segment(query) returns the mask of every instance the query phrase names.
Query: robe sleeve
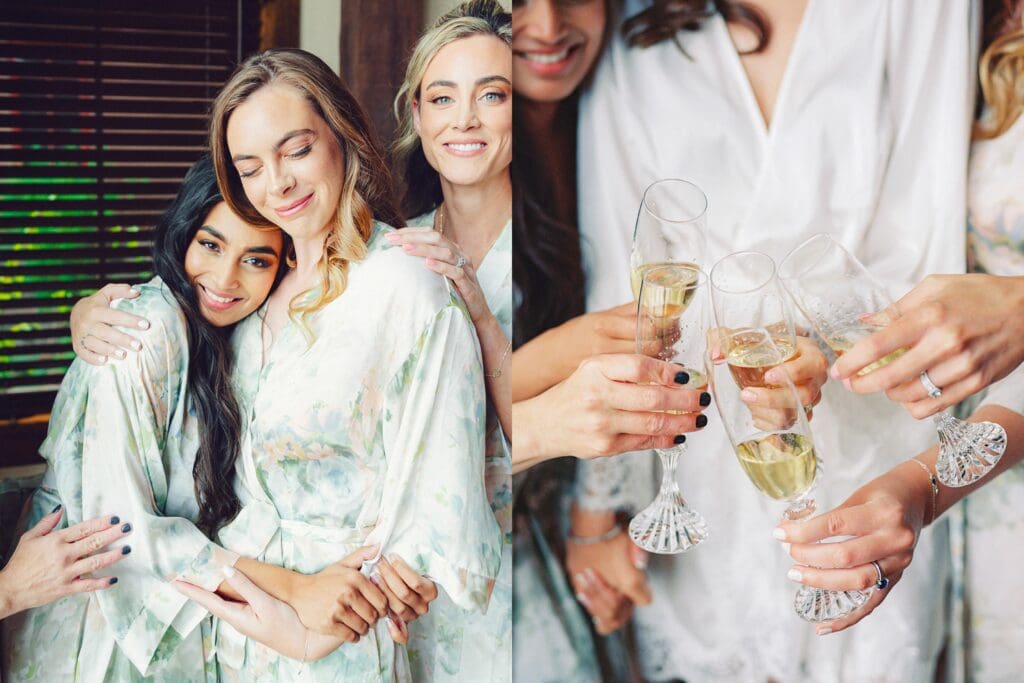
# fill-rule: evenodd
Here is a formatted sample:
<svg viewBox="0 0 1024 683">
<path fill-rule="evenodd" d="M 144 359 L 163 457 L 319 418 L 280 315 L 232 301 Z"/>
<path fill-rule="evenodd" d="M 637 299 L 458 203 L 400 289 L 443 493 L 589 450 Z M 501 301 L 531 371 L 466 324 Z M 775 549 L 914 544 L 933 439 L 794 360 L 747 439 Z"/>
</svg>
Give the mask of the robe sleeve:
<svg viewBox="0 0 1024 683">
<path fill-rule="evenodd" d="M 172 485 L 171 477 L 188 477 L 185 490 L 192 490 L 191 454 L 175 448 L 185 437 L 187 348 L 183 326 L 175 309 L 162 307 L 144 311 L 153 326 L 142 337 L 143 351 L 128 354 L 127 359 L 92 369 L 87 375 L 89 397 L 84 409 L 81 454 L 83 519 L 114 513 L 134 528 L 121 545 L 131 545 L 131 555 L 104 573 L 118 576 L 118 586 L 93 594 L 120 648 L 141 673 L 145 675 L 206 617 L 207 611 L 178 592 L 169 582 L 177 578 L 213 591 L 222 581 L 221 565 L 233 565 L 238 556 L 215 545 L 187 518 L 162 516 Z"/>
<path fill-rule="evenodd" d="M 418 337 L 412 349 L 386 387 L 384 434 L 387 470 L 378 525 L 367 542 L 382 544 L 383 554 L 397 554 L 420 574 L 432 578 L 460 608 L 485 610 L 501 560 L 501 534 L 487 498 L 484 483 L 485 394 L 479 350 L 473 328 L 462 305 L 454 300 L 435 315 Z"/>
</svg>

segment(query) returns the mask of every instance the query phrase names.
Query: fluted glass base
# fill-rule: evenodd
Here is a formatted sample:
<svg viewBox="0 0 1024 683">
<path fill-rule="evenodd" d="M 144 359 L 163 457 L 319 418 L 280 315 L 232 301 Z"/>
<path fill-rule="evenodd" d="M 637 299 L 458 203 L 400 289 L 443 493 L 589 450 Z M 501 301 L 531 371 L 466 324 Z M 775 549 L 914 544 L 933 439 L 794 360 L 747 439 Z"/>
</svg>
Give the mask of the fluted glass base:
<svg viewBox="0 0 1024 683">
<path fill-rule="evenodd" d="M 832 621 L 847 615 L 864 604 L 869 599 L 870 591 L 834 591 L 802 585 L 795 595 L 794 608 L 795 612 L 804 620 L 815 623 Z"/>
<path fill-rule="evenodd" d="M 936 462 L 936 474 L 940 482 L 949 487 L 962 487 L 973 483 L 983 477 L 995 466 L 1002 456 L 1006 447 L 1006 433 L 1003 427 L 991 422 L 982 422 L 972 423 L 957 419 L 947 413 L 942 413 L 935 418 L 939 439 L 939 455 Z"/>
<path fill-rule="evenodd" d="M 707 523 L 701 515 L 687 506 L 679 494 L 675 496 L 659 496 L 651 504 L 632 519 L 629 526 L 629 536 L 637 546 L 649 552 L 659 554 L 677 554 L 685 551 L 705 540 L 708 535 Z"/>
</svg>

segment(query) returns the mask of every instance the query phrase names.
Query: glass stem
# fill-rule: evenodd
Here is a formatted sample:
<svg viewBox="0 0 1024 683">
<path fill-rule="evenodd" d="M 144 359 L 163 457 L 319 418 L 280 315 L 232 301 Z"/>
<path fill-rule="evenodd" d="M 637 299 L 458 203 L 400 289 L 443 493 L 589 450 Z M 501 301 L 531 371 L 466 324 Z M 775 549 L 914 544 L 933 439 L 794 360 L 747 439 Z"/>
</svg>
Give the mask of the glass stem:
<svg viewBox="0 0 1024 683">
<path fill-rule="evenodd" d="M 676 475 L 679 458 L 687 449 L 686 443 L 672 448 L 657 451 L 662 465 L 662 479 L 660 489 L 658 496 L 662 498 L 667 497 L 678 500 L 680 504 L 684 504 L 678 484 Z"/>
<path fill-rule="evenodd" d="M 804 497 L 791 501 L 783 514 L 783 518 L 788 521 L 802 521 L 813 515 L 816 509 L 816 502 L 813 496 L 805 495 Z"/>
</svg>

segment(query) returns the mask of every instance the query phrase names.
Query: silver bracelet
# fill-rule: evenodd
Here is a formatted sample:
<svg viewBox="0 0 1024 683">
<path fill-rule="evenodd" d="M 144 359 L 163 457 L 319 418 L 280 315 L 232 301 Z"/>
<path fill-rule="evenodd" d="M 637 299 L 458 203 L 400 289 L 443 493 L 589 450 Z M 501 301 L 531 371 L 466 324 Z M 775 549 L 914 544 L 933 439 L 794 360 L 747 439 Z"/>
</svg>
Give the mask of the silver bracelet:
<svg viewBox="0 0 1024 683">
<path fill-rule="evenodd" d="M 592 545 L 608 541 L 616 537 L 622 530 L 621 526 L 616 523 L 613 527 L 601 534 L 593 536 L 580 536 L 570 533 L 567 538 L 568 542 L 583 545 Z"/>
<path fill-rule="evenodd" d="M 511 340 L 510 340 L 504 350 L 498 362 L 496 369 L 491 372 L 484 372 L 485 377 L 492 379 L 501 378 L 503 370 L 502 369 L 505 361 L 508 355 L 511 350 L 512 344 Z"/>
<path fill-rule="evenodd" d="M 935 520 L 937 508 L 937 499 L 939 492 L 939 485 L 937 477 L 932 471 L 930 467 L 915 456 L 909 459 L 923 469 L 928 476 L 931 490 L 930 511 L 930 517 L 923 522 L 923 526 L 927 526 Z"/>
</svg>

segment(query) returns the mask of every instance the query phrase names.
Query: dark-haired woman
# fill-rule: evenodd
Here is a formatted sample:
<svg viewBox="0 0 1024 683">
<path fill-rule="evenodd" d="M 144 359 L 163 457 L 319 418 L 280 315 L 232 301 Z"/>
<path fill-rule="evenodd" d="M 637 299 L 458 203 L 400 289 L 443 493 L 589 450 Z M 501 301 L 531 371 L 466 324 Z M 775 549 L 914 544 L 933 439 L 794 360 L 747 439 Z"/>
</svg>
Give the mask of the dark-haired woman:
<svg viewBox="0 0 1024 683">
<path fill-rule="evenodd" d="M 972 6 L 962 1 L 872 0 L 856 3 L 825 2 L 632 0 L 626 4 L 624 34 L 614 37 L 581 104 L 579 160 L 580 231 L 596 248 L 586 253 L 589 269 L 603 275 L 588 288 L 587 308 L 601 309 L 628 297 L 629 230 L 644 187 L 662 177 L 688 177 L 707 190 L 711 202 L 708 263 L 739 249 L 757 249 L 779 258 L 792 246 L 815 232 L 830 231 L 898 294 L 928 273 L 963 269 L 965 175 L 971 106 Z M 653 602 L 636 613 L 639 659 L 647 680 L 752 681 L 931 681 L 943 633 L 946 536 L 943 526 L 925 532 L 918 547 L 922 564 L 867 629 L 822 638 L 791 613 L 793 585 L 781 579 L 800 573 L 770 539 L 779 511 L 755 492 L 738 467 L 720 456 L 730 448 L 720 424 L 713 419 L 680 466 L 690 502 L 706 515 L 716 541 L 679 557 L 652 557 L 648 569 Z M 815 413 L 815 441 L 828 470 L 818 488 L 818 501 L 837 500 L 890 465 L 894 455 L 923 449 L 935 438 L 932 425 L 913 422 L 882 398 L 864 400 L 829 385 Z M 653 494 L 652 476 L 628 477 L 643 468 L 619 465 L 619 476 L 581 477 L 581 506 L 605 515 L 606 529 L 614 525 L 613 507 L 641 507 Z M 606 559 L 589 558 L 596 572 L 616 561 L 610 547 Z"/>
<path fill-rule="evenodd" d="M 42 485 L 33 496 L 27 522 L 34 523 L 62 503 L 69 524 L 115 509 L 122 512 L 124 532 L 133 531 L 131 546 L 115 543 L 116 550 L 129 555 L 121 564 L 113 588 L 91 595 L 73 595 L 8 619 L 4 674 L 12 680 L 132 681 L 151 674 L 155 680 L 192 681 L 205 680 L 210 621 L 204 608 L 190 602 L 168 582 L 175 577 L 214 590 L 223 582 L 222 566 L 234 564 L 238 556 L 217 546 L 205 535 L 232 517 L 238 508 L 229 483 L 239 436 L 238 409 L 231 397 L 228 335 L 232 326 L 263 303 L 281 270 L 283 238 L 279 230 L 259 230 L 232 213 L 219 197 L 211 162 L 207 158 L 189 170 L 177 199 L 157 227 L 154 254 L 155 279 L 138 287 L 138 297 L 116 305 L 150 321 L 143 350 L 121 362 L 96 367 L 79 360 L 71 365 L 57 397 L 47 437 L 40 451 L 49 465 Z"/>
</svg>

